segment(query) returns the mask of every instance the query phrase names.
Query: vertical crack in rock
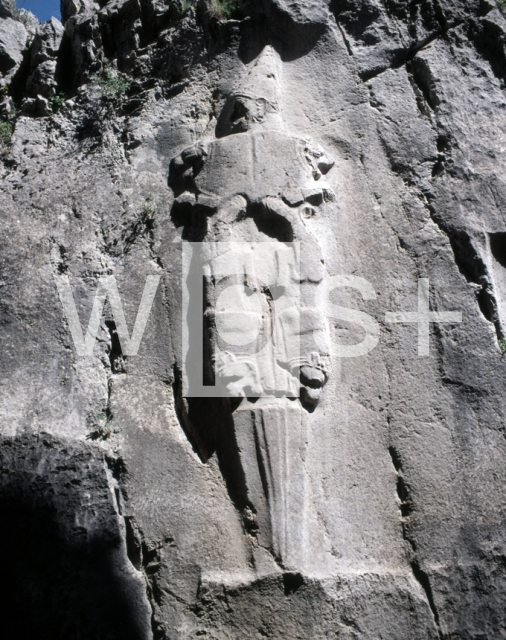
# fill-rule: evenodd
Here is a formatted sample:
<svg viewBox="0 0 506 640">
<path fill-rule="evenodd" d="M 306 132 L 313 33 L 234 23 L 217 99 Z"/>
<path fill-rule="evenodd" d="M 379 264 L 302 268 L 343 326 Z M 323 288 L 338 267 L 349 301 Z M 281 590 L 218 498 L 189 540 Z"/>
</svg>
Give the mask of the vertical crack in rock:
<svg viewBox="0 0 506 640">
<path fill-rule="evenodd" d="M 412 56 L 406 60 L 408 75 L 418 104 L 420 108 L 421 97 L 433 113 L 436 107 L 435 100 L 431 92 L 430 83 L 426 78 L 427 72 L 424 63 Z M 422 111 L 423 115 L 428 115 L 426 109 L 419 109 Z"/>
<path fill-rule="evenodd" d="M 126 541 L 127 553 L 132 563 L 137 570 L 142 570 L 143 566 L 142 541 L 139 535 L 138 529 L 135 525 L 135 521 L 133 516 L 124 516 L 126 531 Z"/>
<path fill-rule="evenodd" d="M 94 430 L 89 433 L 87 438 L 93 440 L 104 439 L 117 432 L 116 428 L 111 426 L 114 416 L 112 410 L 113 378 L 115 374 L 125 372 L 123 366 L 124 362 L 115 323 L 113 320 L 104 320 L 105 328 L 109 334 L 109 340 L 105 342 L 105 348 L 102 352 L 100 360 L 104 368 L 105 375 L 106 393 L 105 403 L 102 407 L 100 414 L 94 418 L 93 422 Z M 102 341 L 102 349 L 104 344 Z"/>
<path fill-rule="evenodd" d="M 110 365 L 110 371 L 112 374 L 125 373 L 124 363 L 124 359 L 119 338 L 114 320 L 106 320 L 105 324 L 108 330 L 110 337 L 110 345 L 108 348 L 108 357 Z M 110 381 L 108 386 L 110 387 Z M 110 389 L 109 390 L 109 396 L 110 394 Z"/>
<path fill-rule="evenodd" d="M 409 488 L 404 478 L 401 458 L 397 450 L 394 446 L 389 446 L 388 450 L 397 476 L 397 483 L 396 488 L 399 501 L 399 508 L 403 539 L 408 542 L 411 548 L 411 556 L 409 561 L 412 572 L 415 578 L 422 588 L 433 616 L 434 621 L 440 638 L 442 639 L 443 637 L 440 625 L 439 613 L 435 604 L 432 588 L 428 575 L 421 567 L 417 557 L 416 542 L 409 534 L 406 525 L 406 519 L 414 512 L 414 507 Z"/>
<path fill-rule="evenodd" d="M 142 531 L 134 517 L 129 517 L 125 519 L 127 531 L 127 541 L 129 541 L 129 555 L 132 561 L 138 563 L 138 570 L 143 573 L 146 585 L 146 593 L 151 609 L 151 630 L 153 640 L 166 640 L 167 638 L 163 628 L 163 623 L 157 614 L 157 606 L 159 606 L 163 598 L 163 594 L 158 585 L 158 574 L 160 567 L 160 557 L 157 548 L 149 548 Z M 165 544 L 171 544 L 174 542 L 172 538 L 168 537 L 164 541 Z"/>
<path fill-rule="evenodd" d="M 470 284 L 475 285 L 475 294 L 478 306 L 483 317 L 494 325 L 498 339 L 506 336 L 506 309 L 501 313 L 500 300 L 506 293 L 506 266 L 502 255 L 506 247 L 502 232 L 495 233 L 477 232 L 473 235 L 466 229 L 449 222 L 437 211 L 435 193 L 424 185 L 419 178 L 403 171 L 404 167 L 396 165 L 391 147 L 380 136 L 380 140 L 393 169 L 404 181 L 414 196 L 418 197 L 423 204 L 433 222 L 450 243 L 455 263 L 460 272 Z M 412 64 L 407 68 L 410 82 L 420 112 L 428 118 L 437 135 L 436 150 L 437 159 L 432 168 L 431 177 L 436 179 L 447 171 L 447 166 L 451 166 L 451 148 L 450 135 L 434 115 L 438 108 L 439 100 L 435 92 L 429 69 L 425 60 L 415 58 L 415 51 L 407 62 Z M 378 106 L 371 91 L 370 104 L 374 109 Z M 397 234 L 400 246 L 407 248 L 405 240 Z M 430 114 L 421 103 L 423 99 L 430 109 Z M 388 118 L 388 115 L 380 111 L 383 117 Z"/>
<path fill-rule="evenodd" d="M 119 458 L 114 458 L 106 455 L 105 462 L 107 475 L 117 514 L 125 552 L 128 559 L 136 571 L 144 575 L 146 600 L 151 610 L 149 635 L 150 640 L 165 640 L 166 636 L 160 629 L 155 614 L 155 588 L 150 575 L 158 569 L 160 563 L 156 550 L 149 550 L 140 529 L 137 524 L 134 517 L 124 513 L 122 493 L 122 477 L 126 472 L 123 460 Z M 172 538 L 167 538 L 166 542 L 173 542 Z"/>
<path fill-rule="evenodd" d="M 138 570 L 143 573 L 146 586 L 146 593 L 151 609 L 151 624 L 152 640 L 166 640 L 171 636 L 167 636 L 163 618 L 160 614 L 160 608 L 163 603 L 164 595 L 168 594 L 185 607 L 189 606 L 189 602 L 177 594 L 174 589 L 164 585 L 163 590 L 160 586 L 160 580 L 164 578 L 161 572 L 162 564 L 161 553 L 164 547 L 176 547 L 173 537 L 167 535 L 163 539 L 153 544 L 149 544 L 140 526 L 133 515 L 125 518 L 129 556 L 132 562 L 138 563 Z"/>
<path fill-rule="evenodd" d="M 434 600 L 431 584 L 427 575 L 420 567 L 418 561 L 414 560 L 410 564 L 414 576 L 421 586 L 425 593 L 438 631 L 439 636 L 442 640 L 443 636 L 440 626 L 439 615 Z"/>
<path fill-rule="evenodd" d="M 110 456 L 105 456 L 105 468 L 111 492 L 114 499 L 114 503 L 118 516 L 123 519 L 123 513 L 119 483 L 120 472 L 124 462 L 119 458 L 113 458 Z"/>
<path fill-rule="evenodd" d="M 179 366 L 174 365 L 172 383 L 169 382 L 173 396 L 176 415 L 180 426 L 193 451 L 200 461 L 205 464 L 214 452 L 213 446 L 214 442 L 208 442 L 203 438 L 200 437 L 200 430 L 197 429 L 194 423 L 199 424 L 199 415 L 192 399 L 188 399 L 182 396 L 183 383 L 181 370 Z M 201 412 L 205 415 L 205 411 Z"/>
<path fill-rule="evenodd" d="M 348 53 L 351 57 L 353 56 L 353 52 L 350 43 L 342 26 L 339 21 L 338 22 L 336 18 L 336 23 L 338 27 L 342 37 Z"/>
<path fill-rule="evenodd" d="M 506 337 L 506 309 L 505 305 L 506 295 L 506 232 L 487 233 L 487 246 L 490 250 L 489 255 L 488 265 L 490 272 L 488 279 L 492 281 L 489 290 L 484 287 L 482 292 L 489 294 L 489 304 L 492 311 L 492 320 L 496 328 L 498 339 Z"/>
<path fill-rule="evenodd" d="M 492 265 L 487 265 L 477 249 L 475 241 L 466 230 L 449 227 L 436 212 L 431 203 L 427 201 L 427 207 L 432 219 L 439 229 L 448 238 L 453 254 L 455 263 L 461 273 L 468 282 L 478 287 L 475 292 L 477 303 L 483 317 L 494 325 L 498 339 L 503 337 L 506 333 L 506 327 L 501 320 L 498 304 L 498 296 L 495 288 L 500 288 L 500 283 L 495 287 L 492 281 L 493 277 L 490 272 Z M 486 248 L 489 244 L 492 257 L 500 267 L 504 268 L 501 261 L 494 253 L 492 246 L 497 247 L 498 239 L 502 234 L 491 234 L 484 236 Z M 502 275 L 497 279 L 502 282 Z"/>
</svg>

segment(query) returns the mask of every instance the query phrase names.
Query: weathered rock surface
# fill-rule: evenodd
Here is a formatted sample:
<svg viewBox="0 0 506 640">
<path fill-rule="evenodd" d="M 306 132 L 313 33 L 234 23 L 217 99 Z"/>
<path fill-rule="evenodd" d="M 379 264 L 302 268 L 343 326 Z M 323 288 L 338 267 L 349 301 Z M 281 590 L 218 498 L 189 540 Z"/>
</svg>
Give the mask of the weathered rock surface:
<svg viewBox="0 0 506 640">
<path fill-rule="evenodd" d="M 0 72 L 8 81 L 21 62 L 23 57 L 22 52 L 26 42 L 27 35 L 24 26 L 19 22 L 8 17 L 0 21 Z"/>
<path fill-rule="evenodd" d="M 56 76 L 57 68 L 57 58 L 60 48 L 64 32 L 62 24 L 56 18 L 52 18 L 38 27 L 30 50 L 30 70 L 25 89 L 28 96 L 27 100 L 39 97 L 48 98 L 55 96 L 58 84 Z M 25 110 L 29 104 L 25 102 Z M 40 115 L 47 115 L 44 112 Z"/>
<path fill-rule="evenodd" d="M 8 0 L 0 0 L 0 17 L 4 18 L 7 17 L 12 17 L 13 15 L 13 10 L 12 3 Z"/>
<path fill-rule="evenodd" d="M 506 53 L 506 19 L 493 3 L 478 0 L 408 1 L 243 0 L 227 15 L 213 2 L 62 0 L 63 25 L 54 19 L 40 26 L 25 52 L 26 30 L 3 9 L 0 15 L 0 69 L 8 86 L 6 95 L 22 112 L 3 111 L 15 127 L 12 142 L 1 155 L 0 354 L 0 503 L 4 517 L 0 536 L 7 553 L 1 599 L 7 611 L 2 638 L 194 638 L 505 639 L 506 569 L 506 364 L 498 341 L 506 336 Z M 279 265 L 300 242 L 300 266 L 282 292 L 293 303 L 295 279 L 300 286 L 300 358 L 290 358 L 291 305 L 276 312 L 281 289 L 261 284 L 267 260 L 245 273 L 265 304 L 236 320 L 221 299 L 220 279 L 231 277 L 221 242 L 274 242 Z M 54 281 L 70 283 L 82 327 L 86 329 L 100 277 L 115 276 L 131 335 L 147 276 L 161 276 L 138 355 L 130 356 L 118 338 L 118 319 L 107 302 L 91 356 L 78 356 Z M 202 362 L 207 384 L 220 383 L 237 398 L 200 398 L 185 393 L 183 246 L 200 241 L 208 276 L 200 300 L 206 303 Z M 246 341 L 210 355 L 223 325 L 245 334 L 257 315 L 278 338 L 268 375 L 258 376 Z M 428 355 L 419 355 L 418 324 L 389 322 L 386 313 L 416 313 L 428 278 L 431 312 L 462 312 L 462 322 L 430 322 Z M 377 345 L 366 353 L 343 357 L 370 334 Z M 295 388 L 300 399 L 276 398 L 275 383 L 288 397 Z"/>
</svg>

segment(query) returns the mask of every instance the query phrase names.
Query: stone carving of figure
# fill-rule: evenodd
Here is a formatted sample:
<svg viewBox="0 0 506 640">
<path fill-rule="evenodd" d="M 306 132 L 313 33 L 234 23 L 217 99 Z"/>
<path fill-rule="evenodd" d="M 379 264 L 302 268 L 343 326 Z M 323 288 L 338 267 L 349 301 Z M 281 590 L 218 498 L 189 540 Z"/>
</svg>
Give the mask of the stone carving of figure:
<svg viewBox="0 0 506 640">
<path fill-rule="evenodd" d="M 324 207 L 332 207 L 336 197 L 324 179 L 334 163 L 319 145 L 285 131 L 280 105 L 281 61 L 275 50 L 268 45 L 252 65 L 242 86 L 230 96 L 219 119 L 216 139 L 200 142 L 184 151 L 171 162 L 171 183 L 176 195 L 174 211 L 185 217 L 186 239 L 203 242 L 202 258 L 207 265 L 205 292 L 205 329 L 207 350 L 204 365 L 209 384 L 222 383 L 231 399 L 231 422 L 244 494 L 243 517 L 258 549 L 266 549 L 283 569 L 300 569 L 304 563 L 305 478 L 303 465 L 307 439 L 305 413 L 315 409 L 328 376 L 327 365 L 328 354 L 317 345 L 314 332 L 325 333 L 323 313 L 315 306 L 315 290 L 324 277 L 323 253 L 309 221 Z M 244 309 L 232 308 L 227 302 L 229 285 L 242 285 Z M 262 253 L 262 245 L 255 245 L 254 256 L 244 254 L 252 243 L 278 243 L 278 250 Z M 226 345 L 220 344 L 220 337 L 227 333 L 234 338 Z M 297 342 L 296 358 L 290 345 L 293 340 Z M 257 307 L 250 305 L 254 293 Z"/>
</svg>

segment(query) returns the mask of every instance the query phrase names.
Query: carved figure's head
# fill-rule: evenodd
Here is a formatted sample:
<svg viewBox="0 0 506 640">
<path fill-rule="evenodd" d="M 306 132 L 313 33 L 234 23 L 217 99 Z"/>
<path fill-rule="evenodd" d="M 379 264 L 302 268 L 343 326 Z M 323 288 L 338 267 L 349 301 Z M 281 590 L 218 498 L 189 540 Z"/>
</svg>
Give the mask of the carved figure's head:
<svg viewBox="0 0 506 640">
<path fill-rule="evenodd" d="M 231 94 L 227 101 L 220 119 L 221 125 L 221 134 L 226 135 L 245 132 L 257 128 L 263 128 L 267 130 L 284 129 L 280 106 L 280 96 L 281 62 L 276 52 L 271 46 L 267 46 L 253 64 L 241 86 Z"/>
</svg>

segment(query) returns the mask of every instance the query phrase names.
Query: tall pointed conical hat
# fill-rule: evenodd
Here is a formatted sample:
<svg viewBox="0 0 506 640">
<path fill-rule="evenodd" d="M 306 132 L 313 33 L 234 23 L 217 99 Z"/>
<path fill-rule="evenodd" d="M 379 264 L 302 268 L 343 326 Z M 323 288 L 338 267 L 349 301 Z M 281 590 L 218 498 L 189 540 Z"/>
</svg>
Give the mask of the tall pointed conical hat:
<svg viewBox="0 0 506 640">
<path fill-rule="evenodd" d="M 281 61 L 278 54 L 272 46 L 267 45 L 258 57 L 253 63 L 244 81 L 238 89 L 235 95 L 255 99 L 263 99 L 274 106 L 278 106 L 279 102 L 279 88 L 281 80 Z"/>
</svg>

